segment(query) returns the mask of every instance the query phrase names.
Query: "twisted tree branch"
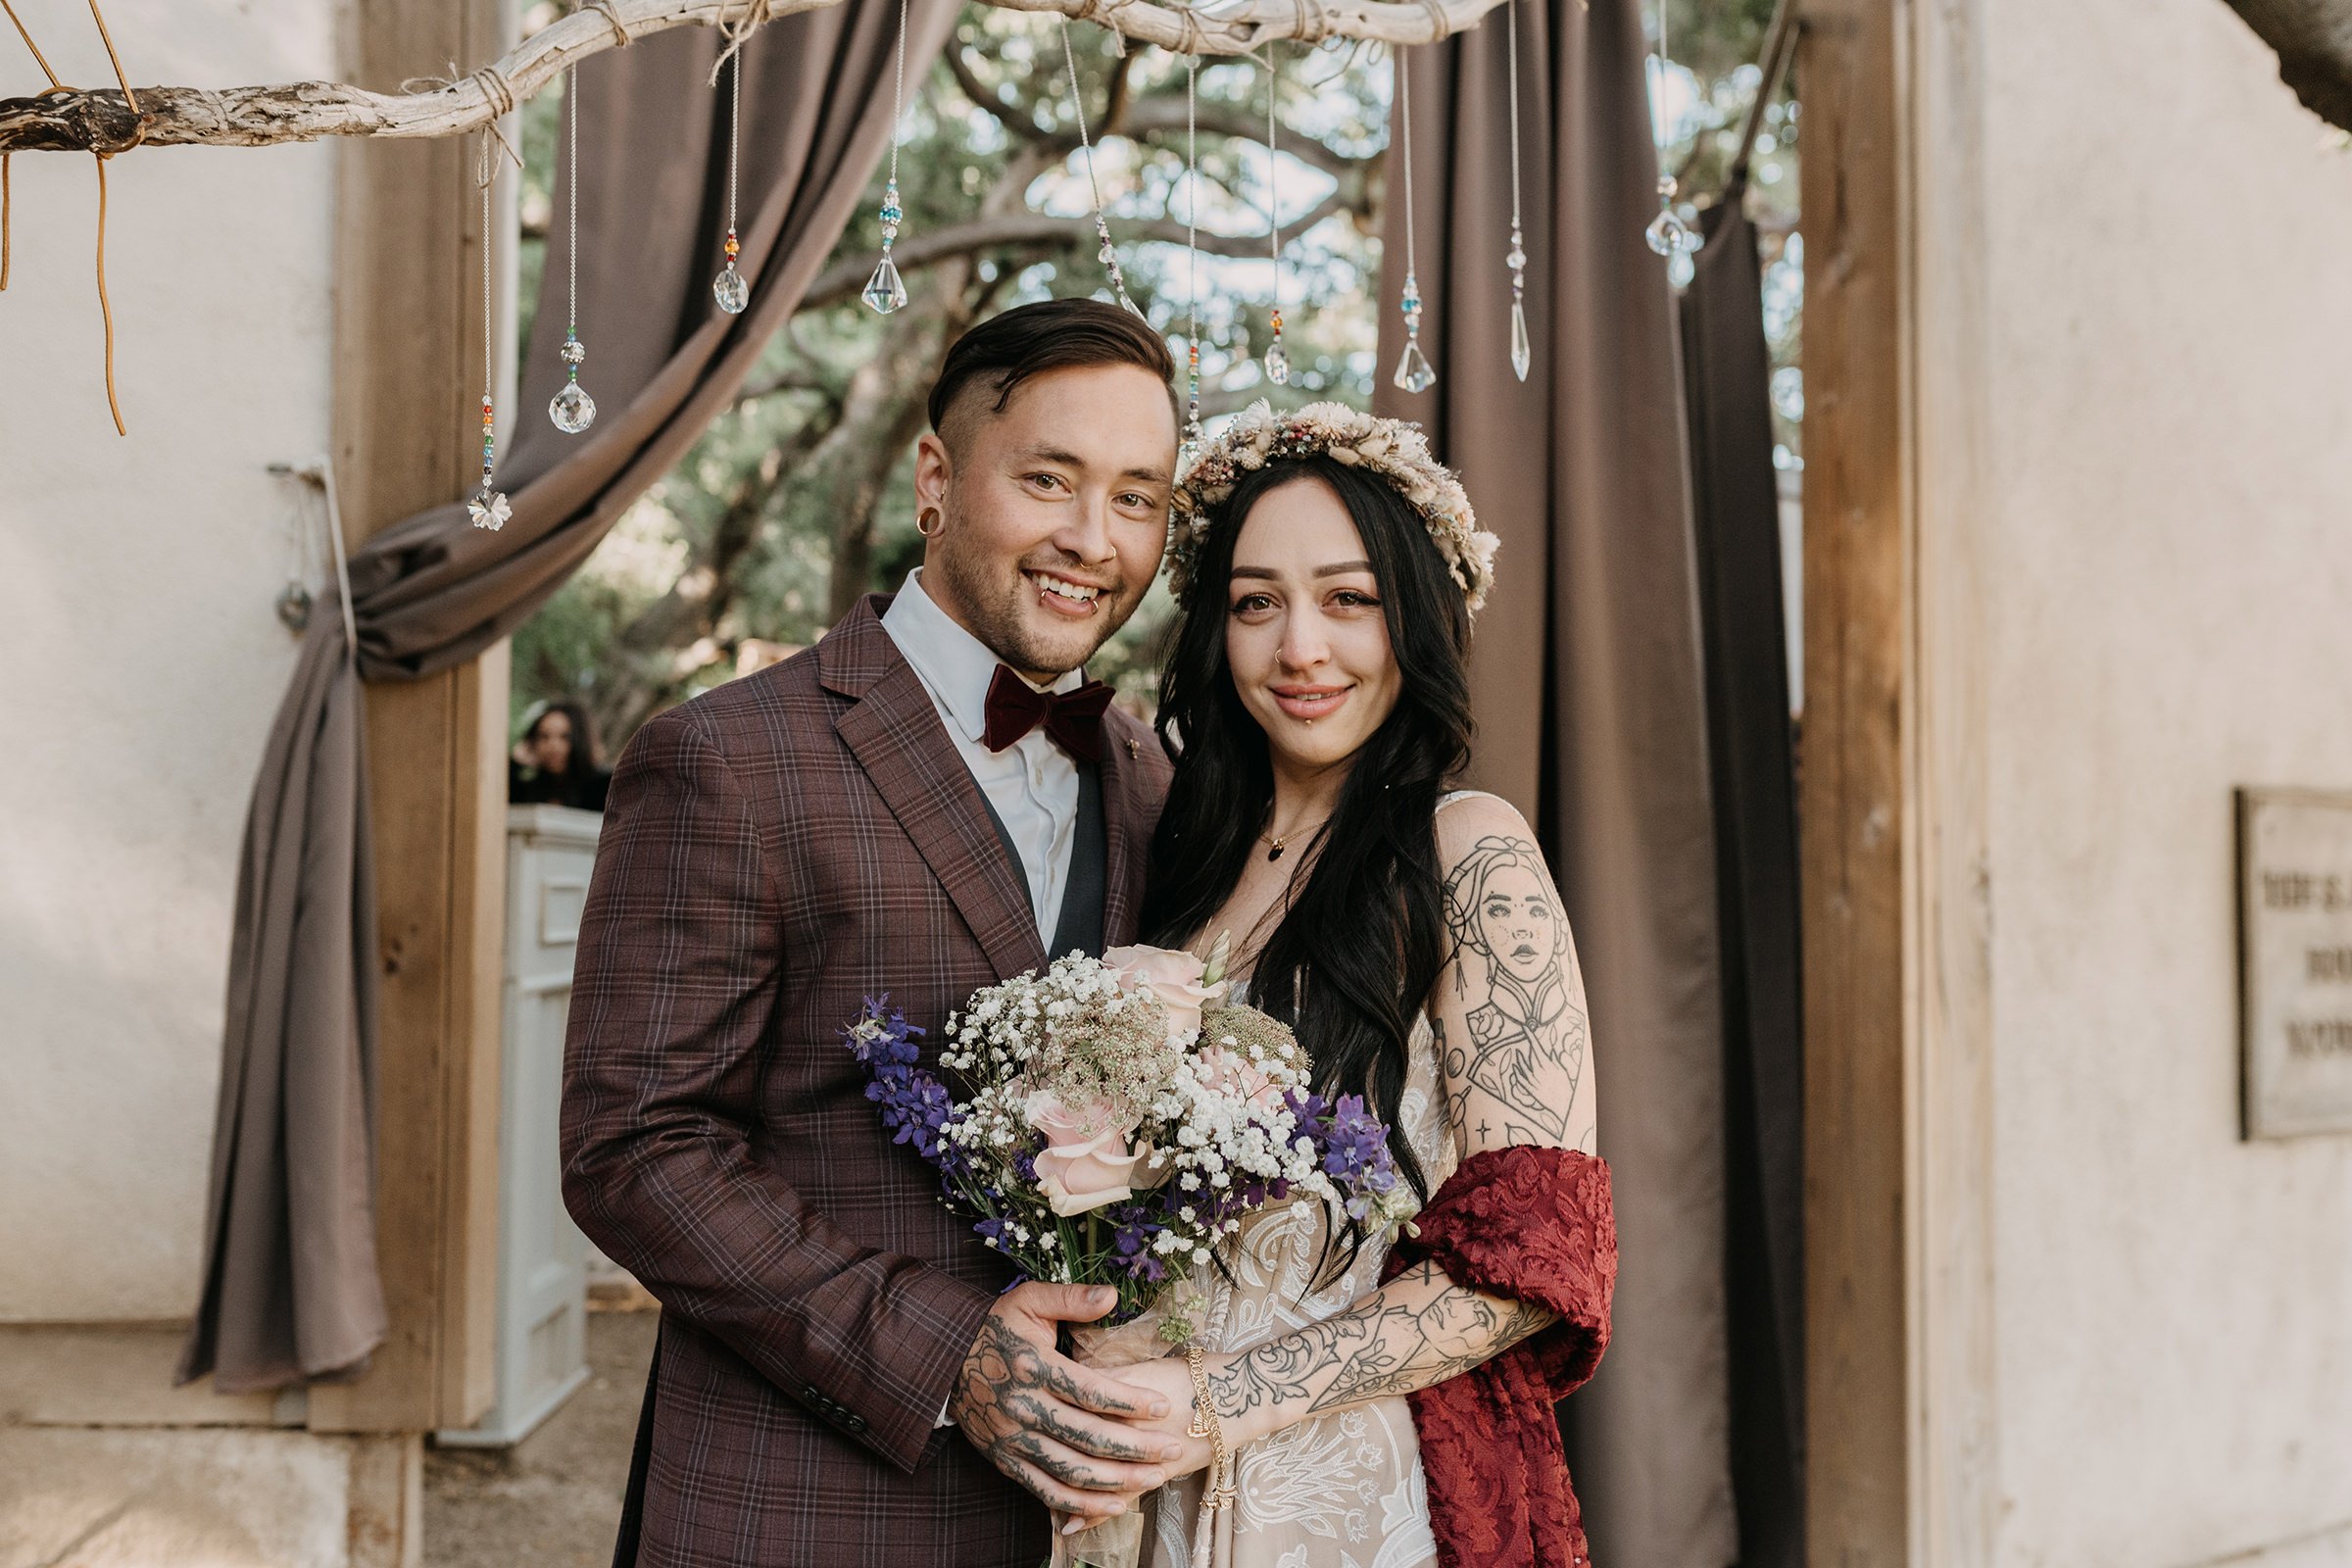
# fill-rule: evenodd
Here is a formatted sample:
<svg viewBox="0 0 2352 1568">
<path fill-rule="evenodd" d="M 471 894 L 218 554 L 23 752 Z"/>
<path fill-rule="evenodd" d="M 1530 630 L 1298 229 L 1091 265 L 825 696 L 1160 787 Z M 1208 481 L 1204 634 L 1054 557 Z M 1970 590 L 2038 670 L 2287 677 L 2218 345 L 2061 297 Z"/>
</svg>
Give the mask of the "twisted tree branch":
<svg viewBox="0 0 2352 1568">
<path fill-rule="evenodd" d="M 903 272 L 991 250 L 1035 248 L 1093 251 L 1097 242 L 1085 220 L 1043 214 L 1026 213 L 980 219 L 903 238 L 893 254 Z M 825 270 L 806 294 L 802 310 L 812 310 L 856 296 L 872 271 L 872 259 L 861 255 Z M 1153 241 L 1181 244 L 1187 239 L 1186 224 L 1170 218 L 1115 221 L 1113 233 L 1120 242 Z M 1265 257 L 1267 240 L 1261 235 L 1224 235 L 1200 229 L 1197 238 L 1201 253 L 1247 261 Z M 1334 191 L 1306 212 L 1285 220 L 1285 235 L 1298 235 L 1348 205 L 1342 192 Z"/>
<path fill-rule="evenodd" d="M 617 32 L 602 12 L 580 10 L 541 29 L 505 56 L 448 87 L 420 93 L 378 93 L 344 84 L 312 81 L 217 89 L 163 86 L 137 88 L 137 112 L 118 89 L 64 92 L 41 98 L 0 98 L 0 153 L 42 151 L 122 153 L 135 145 L 269 146 L 339 135 L 425 138 L 459 135 L 480 128 L 549 86 L 580 60 L 619 45 Z M 1408 45 L 1428 43 L 1474 25 L 1502 0 L 1321 0 L 1310 7 L 1292 0 L 1226 0 L 1214 17 L 1155 0 L 988 0 L 1003 9 L 1085 19 L 1115 26 L 1128 40 L 1209 55 L 1242 55 L 1272 39 L 1341 37 Z M 741 0 L 613 0 L 612 10 L 636 37 L 680 26 L 715 24 L 731 11 L 740 18 Z M 846 0 L 769 0 L 769 16 L 778 17 L 843 4 Z"/>
</svg>

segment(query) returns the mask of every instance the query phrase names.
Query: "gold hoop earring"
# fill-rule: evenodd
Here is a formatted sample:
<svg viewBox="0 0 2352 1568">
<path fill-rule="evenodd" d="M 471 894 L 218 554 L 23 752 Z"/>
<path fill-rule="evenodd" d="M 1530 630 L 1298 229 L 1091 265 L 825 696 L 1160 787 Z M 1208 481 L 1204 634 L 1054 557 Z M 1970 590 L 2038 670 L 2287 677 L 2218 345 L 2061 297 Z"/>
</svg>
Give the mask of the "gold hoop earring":
<svg viewBox="0 0 2352 1568">
<path fill-rule="evenodd" d="M 944 525 L 944 514 L 936 508 L 924 508 L 917 511 L 916 526 L 918 535 L 927 539 L 935 537 Z"/>
</svg>

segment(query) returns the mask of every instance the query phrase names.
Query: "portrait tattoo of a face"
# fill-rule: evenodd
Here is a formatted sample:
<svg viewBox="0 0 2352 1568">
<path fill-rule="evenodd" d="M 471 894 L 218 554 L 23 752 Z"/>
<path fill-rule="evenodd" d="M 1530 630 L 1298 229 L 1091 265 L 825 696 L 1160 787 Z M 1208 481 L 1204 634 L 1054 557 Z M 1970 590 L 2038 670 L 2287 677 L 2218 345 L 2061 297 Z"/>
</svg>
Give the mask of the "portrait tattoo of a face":
<svg viewBox="0 0 2352 1568">
<path fill-rule="evenodd" d="M 1569 986 L 1569 928 L 1537 846 L 1523 838 L 1483 837 L 1455 868 L 1446 887 L 1446 917 L 1459 950 L 1484 961 L 1455 964 L 1469 1039 L 1440 1039 L 1449 1079 L 1478 1089 L 1501 1106 L 1508 1143 L 1563 1143 L 1576 1085 L 1582 1078 L 1587 1023 Z M 1544 1063 L 1555 1054 L 1567 1064 L 1569 1093 L 1557 1105 L 1542 1089 Z M 1470 1107 L 1457 1095 L 1453 1104 L 1457 1134 L 1465 1133 Z"/>
</svg>

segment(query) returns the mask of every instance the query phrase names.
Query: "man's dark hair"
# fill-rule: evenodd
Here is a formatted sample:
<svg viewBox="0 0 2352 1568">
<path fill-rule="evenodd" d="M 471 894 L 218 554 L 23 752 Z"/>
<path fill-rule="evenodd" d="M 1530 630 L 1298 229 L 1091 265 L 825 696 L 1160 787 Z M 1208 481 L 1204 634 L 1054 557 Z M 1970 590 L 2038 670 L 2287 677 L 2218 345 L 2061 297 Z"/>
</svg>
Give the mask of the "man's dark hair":
<svg viewBox="0 0 2352 1568">
<path fill-rule="evenodd" d="M 1014 390 L 1030 376 L 1058 368 L 1128 364 L 1145 370 L 1168 387 L 1172 414 L 1175 408 L 1174 361 L 1163 339 L 1150 324 L 1118 305 L 1088 299 L 1056 299 L 1017 307 L 971 327 L 951 348 L 929 397 L 928 414 L 932 428 L 945 436 L 947 416 L 967 385 L 978 382 L 975 392 L 994 392 L 990 412 L 1003 412 Z"/>
</svg>

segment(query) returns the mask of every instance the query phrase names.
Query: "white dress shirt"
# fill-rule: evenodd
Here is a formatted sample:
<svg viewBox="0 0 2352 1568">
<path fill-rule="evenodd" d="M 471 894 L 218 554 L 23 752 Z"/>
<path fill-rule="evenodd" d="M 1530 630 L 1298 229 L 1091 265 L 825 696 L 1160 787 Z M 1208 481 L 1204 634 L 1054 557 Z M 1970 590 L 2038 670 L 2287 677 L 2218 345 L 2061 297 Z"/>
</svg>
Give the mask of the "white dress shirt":
<svg viewBox="0 0 2352 1568">
<path fill-rule="evenodd" d="M 916 567 L 885 612 L 881 622 L 926 689 L 953 743 L 1004 825 L 1020 858 L 1042 944 L 1050 948 L 1056 929 L 1072 858 L 1080 785 L 1076 762 L 1038 726 L 1003 752 L 992 752 L 981 742 L 986 726 L 986 697 L 1001 659 L 929 598 Z M 1042 690 L 1064 692 L 1083 684 L 1083 672 L 1072 669 Z"/>
</svg>

